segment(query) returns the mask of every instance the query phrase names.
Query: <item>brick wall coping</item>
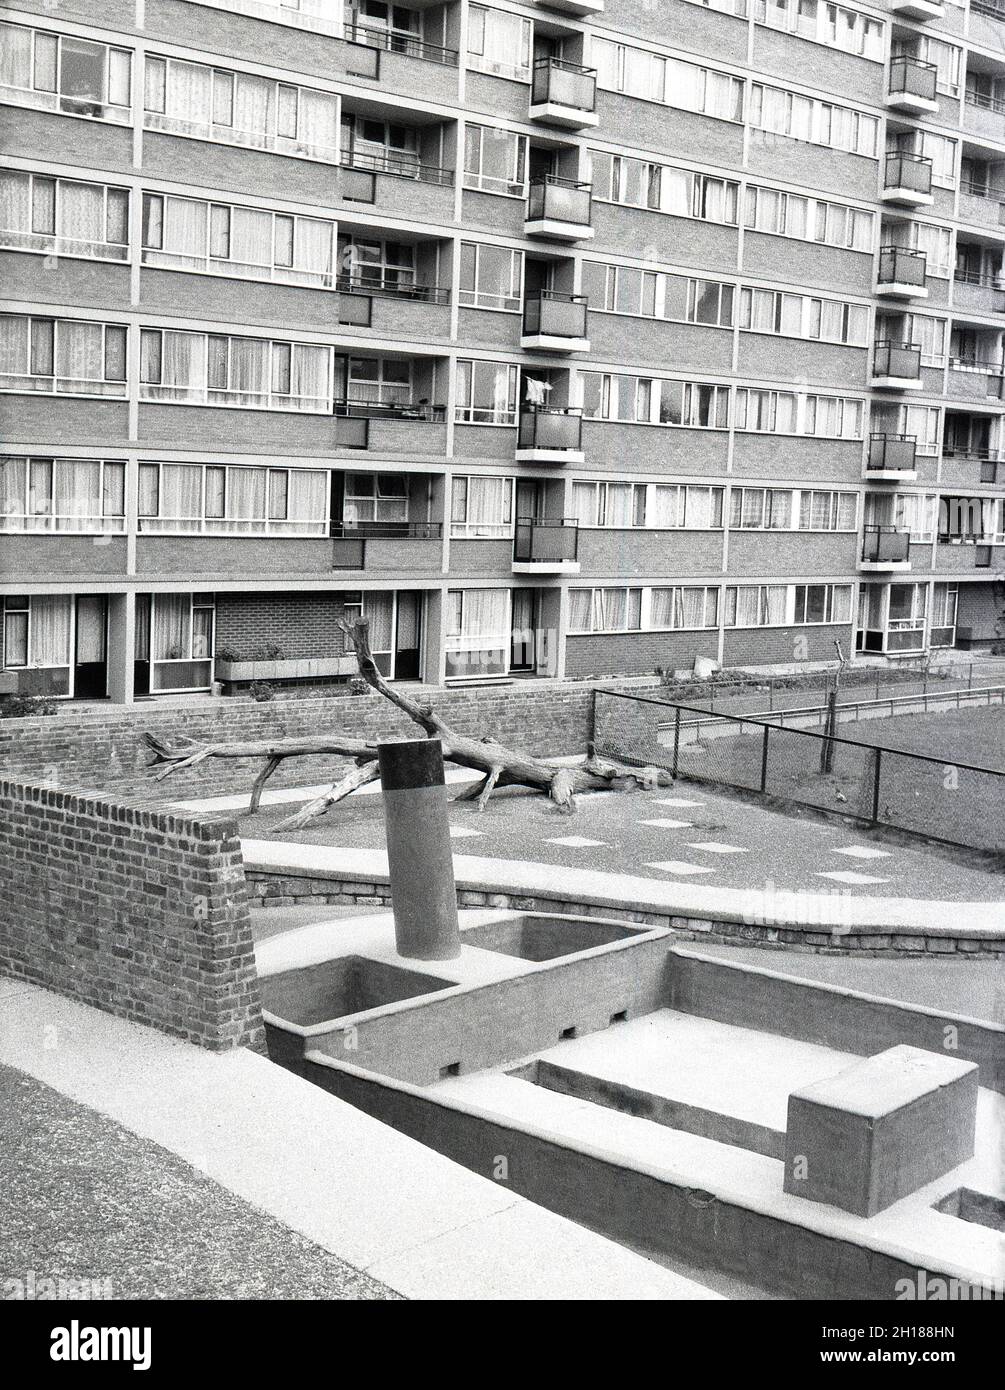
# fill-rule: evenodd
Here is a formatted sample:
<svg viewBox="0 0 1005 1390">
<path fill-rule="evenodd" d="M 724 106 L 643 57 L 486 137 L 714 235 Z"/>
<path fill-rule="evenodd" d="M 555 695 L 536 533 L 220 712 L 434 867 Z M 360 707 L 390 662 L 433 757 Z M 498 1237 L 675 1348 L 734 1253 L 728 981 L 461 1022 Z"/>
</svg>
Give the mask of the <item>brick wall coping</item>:
<svg viewBox="0 0 1005 1390">
<path fill-rule="evenodd" d="M 80 815 L 94 815 L 120 824 L 148 830 L 157 829 L 173 835 L 218 843 L 222 840 L 237 838 L 238 826 L 235 818 L 218 812 L 202 812 L 197 816 L 180 813 L 169 806 L 156 806 L 91 789 L 58 787 L 0 776 L 0 798 Z"/>
</svg>

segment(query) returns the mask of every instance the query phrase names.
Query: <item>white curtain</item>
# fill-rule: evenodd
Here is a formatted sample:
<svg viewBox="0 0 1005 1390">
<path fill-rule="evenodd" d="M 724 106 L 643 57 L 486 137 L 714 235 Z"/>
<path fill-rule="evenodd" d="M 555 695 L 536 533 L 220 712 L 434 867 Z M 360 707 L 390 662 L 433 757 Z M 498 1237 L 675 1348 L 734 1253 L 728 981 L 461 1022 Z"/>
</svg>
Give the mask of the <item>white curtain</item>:
<svg viewBox="0 0 1005 1390">
<path fill-rule="evenodd" d="M 0 375 L 24 375 L 28 366 L 28 321 L 25 317 L 9 315 L 0 315 Z"/>
<path fill-rule="evenodd" d="M 685 524 L 689 529 L 711 529 L 716 523 L 713 507 L 713 494 L 711 489 L 703 487 L 688 487 L 686 491 L 686 501 Z"/>
<path fill-rule="evenodd" d="M 0 175 L 0 228 L 7 231 L 31 232 L 30 191 L 29 175 L 8 170 Z"/>
<path fill-rule="evenodd" d="M 207 252 L 207 204 L 196 200 L 171 197 L 165 197 L 164 205 L 162 242 L 164 251 L 196 268 L 204 268 Z"/>
<path fill-rule="evenodd" d="M 153 613 L 151 655 L 152 660 L 187 659 L 190 654 L 191 622 L 190 595 L 156 594 L 153 598 Z"/>
<path fill-rule="evenodd" d="M 273 215 L 268 212 L 247 208 L 233 208 L 230 220 L 230 238 L 229 259 L 233 262 L 249 265 L 271 267 L 273 260 L 272 245 Z"/>
<path fill-rule="evenodd" d="M 34 667 L 59 667 L 69 665 L 70 657 L 71 601 L 70 596 L 54 595 L 32 596 L 31 603 L 31 642 L 30 665 Z"/>
<path fill-rule="evenodd" d="M 53 486 L 55 529 L 62 531 L 86 530 L 102 517 L 102 505 L 100 483 L 100 465 L 97 461 L 56 459 L 54 463 Z"/>
<path fill-rule="evenodd" d="M 293 344 L 292 349 L 290 390 L 293 404 L 297 409 L 305 411 L 326 411 L 330 403 L 329 378 L 330 348 L 323 346 Z"/>
<path fill-rule="evenodd" d="M 208 67 L 173 60 L 168 64 L 165 104 L 166 115 L 193 125 L 208 126 L 211 122 L 212 100 L 212 70 Z"/>
<path fill-rule="evenodd" d="M 327 530 L 326 502 L 327 498 L 326 475 L 323 471 L 292 469 L 289 474 L 288 507 L 288 524 L 273 523 L 273 529 L 287 529 L 301 535 L 324 535 Z"/>
<path fill-rule="evenodd" d="M 467 511 L 468 535 L 498 535 L 505 532 L 508 525 L 508 502 L 510 482 L 504 478 L 471 476 L 467 484 Z"/>
<path fill-rule="evenodd" d="M 158 530 L 185 532 L 198 531 L 202 512 L 202 469 L 197 465 L 175 464 L 163 464 L 161 470 L 159 519 L 157 526 Z"/>
<path fill-rule="evenodd" d="M 365 593 L 363 600 L 363 614 L 369 620 L 371 647 L 374 652 L 386 653 L 392 649 L 393 596 L 389 593 Z"/>
<path fill-rule="evenodd" d="M 227 489 L 227 513 L 228 529 L 238 531 L 253 531 L 265 529 L 267 470 L 263 468 L 246 467 L 233 467 L 228 470 Z"/>
<path fill-rule="evenodd" d="M 606 525 L 610 527 L 631 527 L 633 518 L 632 496 L 633 498 L 632 486 L 628 484 L 607 483 L 607 502 Z"/>
<path fill-rule="evenodd" d="M 182 400 L 191 399 L 204 399 L 206 390 L 206 340 L 203 335 L 183 332 L 164 332 L 162 355 L 162 388 L 157 394 L 166 399 Z"/>
<path fill-rule="evenodd" d="M 706 592 L 704 588 L 687 586 L 677 589 L 677 601 L 673 626 L 684 629 L 694 629 L 706 627 L 705 610 Z"/>
<path fill-rule="evenodd" d="M 329 155 L 333 161 L 337 158 L 338 143 L 337 102 L 333 95 L 303 87 L 300 91 L 297 144 L 317 155 Z"/>
<path fill-rule="evenodd" d="M 104 359 L 102 326 L 96 323 L 61 320 L 57 324 L 56 343 L 56 374 L 61 386 L 72 388 L 86 382 L 99 382 L 104 380 Z"/>
<path fill-rule="evenodd" d="M 26 28 L 4 24 L 0 28 L 0 85 L 24 89 L 30 89 L 32 85 L 31 64 L 31 32 Z"/>
<path fill-rule="evenodd" d="M 105 242 L 104 200 L 102 187 L 64 181 L 60 183 L 60 214 L 57 231 L 60 236 L 83 242 Z"/>
<path fill-rule="evenodd" d="M 509 593 L 507 589 L 474 589 L 466 591 L 463 607 L 461 645 L 470 649 L 498 646 L 508 641 Z"/>
<path fill-rule="evenodd" d="M 572 488 L 572 513 L 579 526 L 593 526 L 597 524 L 597 485 L 589 482 L 574 482 Z"/>
<path fill-rule="evenodd" d="M 26 462 L 24 458 L 9 457 L 5 459 L 0 459 L 0 529 L 15 530 L 23 526 L 27 511 L 26 472 Z"/>
<path fill-rule="evenodd" d="M 651 592 L 650 625 L 654 629 L 669 629 L 675 626 L 674 619 L 674 597 L 676 591 L 672 588 L 653 588 Z"/>
<path fill-rule="evenodd" d="M 247 143 L 262 144 L 265 137 L 271 137 L 274 127 L 273 113 L 276 95 L 276 85 L 274 81 L 239 73 L 235 77 L 234 115 L 233 124 L 235 138 L 248 137 Z"/>
<path fill-rule="evenodd" d="M 784 623 L 786 615 L 786 604 L 787 590 L 785 585 L 771 585 L 763 587 L 762 622 L 771 625 L 776 625 Z"/>
<path fill-rule="evenodd" d="M 680 489 L 672 485 L 652 485 L 648 491 L 646 517 L 647 526 L 657 528 L 675 528 L 683 522 L 680 514 Z"/>
<path fill-rule="evenodd" d="M 591 624 L 592 600 L 592 589 L 570 589 L 569 593 L 570 601 L 570 629 L 574 632 L 589 632 Z"/>
<path fill-rule="evenodd" d="M 294 261 L 296 268 L 322 277 L 325 283 L 329 282 L 332 271 L 333 223 L 318 219 L 297 217 L 294 245 Z"/>
<path fill-rule="evenodd" d="M 230 403 L 241 405 L 268 404 L 270 377 L 270 342 L 262 340 L 231 337 L 229 358 L 230 362 L 229 385 Z"/>
</svg>

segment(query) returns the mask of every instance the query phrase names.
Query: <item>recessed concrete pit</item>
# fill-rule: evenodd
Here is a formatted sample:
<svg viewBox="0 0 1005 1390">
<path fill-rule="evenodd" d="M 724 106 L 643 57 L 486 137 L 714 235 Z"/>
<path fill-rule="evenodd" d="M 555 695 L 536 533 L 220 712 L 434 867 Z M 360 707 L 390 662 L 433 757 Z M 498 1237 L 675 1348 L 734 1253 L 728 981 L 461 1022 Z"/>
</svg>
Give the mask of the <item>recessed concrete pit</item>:
<svg viewBox="0 0 1005 1390">
<path fill-rule="evenodd" d="M 262 981 L 263 1007 L 277 1019 L 302 1028 L 337 1020 L 453 987 L 455 982 L 360 956 L 346 956 L 268 977 Z"/>
<path fill-rule="evenodd" d="M 484 924 L 464 931 L 463 944 L 535 962 L 547 961 L 638 936 L 640 931 L 610 922 L 591 921 L 586 919 L 536 916 L 530 915 L 509 920 Z"/>
</svg>

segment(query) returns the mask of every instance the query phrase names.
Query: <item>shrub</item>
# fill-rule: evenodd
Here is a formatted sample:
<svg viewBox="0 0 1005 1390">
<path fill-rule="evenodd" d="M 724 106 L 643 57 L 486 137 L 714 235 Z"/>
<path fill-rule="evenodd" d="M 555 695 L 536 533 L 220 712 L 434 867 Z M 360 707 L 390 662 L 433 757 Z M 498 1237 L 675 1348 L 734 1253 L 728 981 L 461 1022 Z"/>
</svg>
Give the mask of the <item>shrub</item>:
<svg viewBox="0 0 1005 1390">
<path fill-rule="evenodd" d="M 0 697 L 0 718 L 10 718 L 33 717 L 55 715 L 58 711 L 58 703 L 43 697 L 11 695 Z"/>
<path fill-rule="evenodd" d="M 256 681 L 251 684 L 248 691 L 249 695 L 255 700 L 261 702 L 269 701 L 275 698 L 275 691 L 272 685 L 268 682 Z"/>
</svg>

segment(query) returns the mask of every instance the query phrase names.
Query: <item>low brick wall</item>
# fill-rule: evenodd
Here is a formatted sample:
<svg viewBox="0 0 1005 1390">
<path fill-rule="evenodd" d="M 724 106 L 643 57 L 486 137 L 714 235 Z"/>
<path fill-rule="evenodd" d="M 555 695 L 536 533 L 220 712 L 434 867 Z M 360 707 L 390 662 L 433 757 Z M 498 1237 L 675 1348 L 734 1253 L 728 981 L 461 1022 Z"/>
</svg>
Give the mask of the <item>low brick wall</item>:
<svg viewBox="0 0 1005 1390">
<path fill-rule="evenodd" d="M 378 695 L 258 701 L 230 697 L 171 707 L 152 702 L 131 707 L 67 708 L 54 717 L 0 720 L 0 772 L 18 779 L 69 788 L 87 787 L 119 793 L 151 803 L 249 791 L 262 759 L 212 759 L 157 783 L 147 767 L 150 755 L 141 738 L 146 730 L 169 742 L 184 738 L 225 742 L 319 735 L 327 732 L 371 741 L 417 734 L 416 726 Z M 590 686 L 555 683 L 546 686 L 516 685 L 503 688 L 423 691 L 420 698 L 434 702 L 438 711 L 459 734 L 492 736 L 542 757 L 584 752 L 588 736 L 592 693 Z M 337 777 L 346 764 L 337 758 L 313 757 L 292 759 L 279 767 L 270 786 L 310 785 Z"/>
<path fill-rule="evenodd" d="M 601 903 L 587 897 L 573 898 L 566 895 L 457 888 L 457 906 L 601 917 L 640 926 L 670 928 L 680 940 L 752 945 L 773 949 L 799 950 L 822 954 L 881 956 L 917 956 L 922 953 L 942 958 L 979 959 L 1005 958 L 1005 942 L 1000 935 L 993 939 L 968 937 L 962 924 L 958 935 L 927 934 L 920 928 L 913 932 L 868 925 L 843 926 L 832 930 L 824 925 L 804 925 L 796 921 L 771 925 L 724 917 L 690 917 L 663 910 L 646 910 Z M 251 866 L 245 871 L 250 903 L 259 907 L 342 905 L 392 906 L 388 880 L 364 881 L 333 871 L 321 877 L 287 868 L 265 869 Z"/>
<path fill-rule="evenodd" d="M 232 820 L 192 818 L 79 793 L 0 779 L 0 974 L 32 982 L 112 1013 L 214 1050 L 245 1046 L 264 1051 L 264 1037 L 240 842 Z"/>
</svg>

